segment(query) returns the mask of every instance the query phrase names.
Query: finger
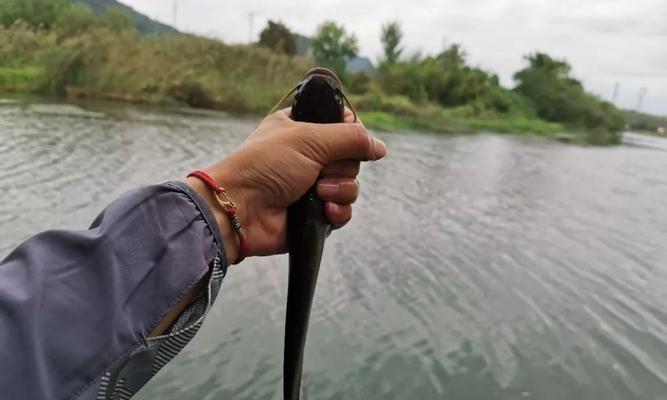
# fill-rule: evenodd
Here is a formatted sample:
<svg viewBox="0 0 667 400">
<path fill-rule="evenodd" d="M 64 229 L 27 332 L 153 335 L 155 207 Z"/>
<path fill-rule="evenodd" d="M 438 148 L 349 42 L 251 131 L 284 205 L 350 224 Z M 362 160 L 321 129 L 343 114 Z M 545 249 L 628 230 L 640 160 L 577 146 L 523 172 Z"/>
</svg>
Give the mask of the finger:
<svg viewBox="0 0 667 400">
<path fill-rule="evenodd" d="M 359 174 L 360 166 L 360 162 L 355 160 L 340 160 L 327 165 L 322 169 L 320 173 L 322 177 L 345 178 L 355 178 Z"/>
<path fill-rule="evenodd" d="M 310 157 L 324 165 L 338 160 L 351 159 L 363 161 L 381 159 L 387 152 L 386 145 L 380 140 L 371 136 L 364 126 L 358 123 L 314 124 L 308 123 L 302 123 L 305 129 L 301 129 L 299 133 L 302 137 L 302 142 L 307 145 L 306 151 L 311 150 Z"/>
<path fill-rule="evenodd" d="M 359 118 L 353 111 L 348 108 L 345 108 L 344 117 L 344 122 L 347 123 L 353 123 L 358 122 L 362 124 L 363 126 L 363 123 Z"/>
<path fill-rule="evenodd" d="M 342 227 L 350 221 L 352 217 L 352 205 L 341 205 L 331 202 L 326 202 L 325 205 L 325 214 L 331 223 L 333 225 L 337 228 Z"/>
<path fill-rule="evenodd" d="M 345 178 L 347 179 L 322 179 L 317 182 L 316 187 L 317 194 L 322 200 L 344 205 L 355 203 L 359 193 L 359 182 L 355 179 Z"/>
<path fill-rule="evenodd" d="M 352 123 L 355 122 L 355 116 L 353 112 L 348 108 L 346 106 L 344 113 L 344 122 L 348 123 Z"/>
<path fill-rule="evenodd" d="M 291 122 L 291 107 L 287 107 L 289 108 L 280 109 L 264 117 L 263 122 L 269 120 L 290 120 Z"/>
</svg>

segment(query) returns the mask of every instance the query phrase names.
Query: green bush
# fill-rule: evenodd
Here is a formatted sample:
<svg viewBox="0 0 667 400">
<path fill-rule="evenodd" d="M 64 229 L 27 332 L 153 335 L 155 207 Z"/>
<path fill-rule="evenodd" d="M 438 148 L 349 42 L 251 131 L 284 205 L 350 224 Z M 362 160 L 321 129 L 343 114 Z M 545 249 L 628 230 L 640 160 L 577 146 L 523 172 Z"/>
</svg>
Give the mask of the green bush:
<svg viewBox="0 0 667 400">
<path fill-rule="evenodd" d="M 480 69 L 468 66 L 465 59 L 466 55 L 460 46 L 452 45 L 441 53 L 435 56 L 426 56 L 416 55 L 403 61 L 387 62 L 382 63 L 379 69 L 379 76 L 378 81 L 381 87 L 386 93 L 406 96 L 413 101 L 418 102 L 429 101 L 445 107 L 457 107 L 469 104 L 476 114 L 493 113 L 510 113 L 519 111 L 516 97 L 507 90 L 501 87 L 496 76 Z"/>
<path fill-rule="evenodd" d="M 554 59 L 543 53 L 536 53 L 525 57 L 530 65 L 513 75 L 518 84 L 515 90 L 519 93 L 532 101 L 539 117 L 549 121 L 559 122 L 596 132 L 591 134 L 595 141 L 604 136 L 598 132 L 604 131 L 617 132 L 623 129 L 624 125 L 623 116 L 619 110 L 609 103 L 602 101 L 596 97 L 585 92 L 581 83 L 570 75 L 571 71 L 570 65 L 562 60 Z"/>
<path fill-rule="evenodd" d="M 419 107 L 407 97 L 398 95 L 388 96 L 377 90 L 374 90 L 361 96 L 351 96 L 350 98 L 356 108 L 361 111 L 378 111 L 406 116 L 410 116 L 414 117 L 420 114 Z"/>
<path fill-rule="evenodd" d="M 346 84 L 346 88 L 350 93 L 355 94 L 363 94 L 369 92 L 373 83 L 372 78 L 365 72 L 361 71 L 353 74 L 349 74 Z"/>
<path fill-rule="evenodd" d="M 24 21 L 17 21 L 9 27 L 0 26 L 0 62 L 0 66 L 15 66 L 34 65 L 38 63 L 41 57 L 41 53 L 46 49 L 56 45 L 57 41 L 57 37 L 55 33 L 46 30 L 33 28 Z"/>
</svg>

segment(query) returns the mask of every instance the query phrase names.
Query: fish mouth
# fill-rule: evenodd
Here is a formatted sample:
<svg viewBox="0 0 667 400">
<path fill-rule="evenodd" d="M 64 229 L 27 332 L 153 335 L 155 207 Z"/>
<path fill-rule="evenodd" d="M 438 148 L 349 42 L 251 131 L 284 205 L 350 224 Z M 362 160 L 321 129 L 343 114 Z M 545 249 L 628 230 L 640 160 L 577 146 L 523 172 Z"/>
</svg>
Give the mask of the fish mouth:
<svg viewBox="0 0 667 400">
<path fill-rule="evenodd" d="M 321 67 L 315 67 L 310 70 L 304 75 L 303 80 L 305 80 L 310 77 L 314 75 L 320 75 L 332 79 L 336 84 L 342 91 L 342 83 L 338 76 L 331 70 L 327 68 Z"/>
</svg>

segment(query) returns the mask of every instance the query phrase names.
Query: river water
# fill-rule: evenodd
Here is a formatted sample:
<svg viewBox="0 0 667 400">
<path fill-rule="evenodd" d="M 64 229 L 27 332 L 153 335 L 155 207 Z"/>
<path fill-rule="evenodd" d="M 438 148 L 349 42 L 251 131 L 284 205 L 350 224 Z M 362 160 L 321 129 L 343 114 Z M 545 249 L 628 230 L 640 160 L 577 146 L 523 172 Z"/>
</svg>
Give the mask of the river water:
<svg viewBox="0 0 667 400">
<path fill-rule="evenodd" d="M 579 147 L 534 138 L 496 135 L 393 134 L 380 134 L 392 151 L 385 161 L 364 167 L 361 178 L 363 193 L 356 206 L 354 222 L 328 240 L 313 310 L 304 368 L 307 399 L 667 399 L 667 140 L 629 135 L 626 145 L 607 148 Z M 124 191 L 138 185 L 180 178 L 188 171 L 220 159 L 252 130 L 258 120 L 234 118 L 220 113 L 171 112 L 122 106 L 42 104 L 22 105 L 5 102 L 0 105 L 0 258 L 29 235 L 52 227 L 84 229 L 107 203 Z M 215 308 L 195 340 L 136 397 L 142 399 L 280 399 L 287 258 L 283 256 L 250 260 L 230 270 Z"/>
</svg>

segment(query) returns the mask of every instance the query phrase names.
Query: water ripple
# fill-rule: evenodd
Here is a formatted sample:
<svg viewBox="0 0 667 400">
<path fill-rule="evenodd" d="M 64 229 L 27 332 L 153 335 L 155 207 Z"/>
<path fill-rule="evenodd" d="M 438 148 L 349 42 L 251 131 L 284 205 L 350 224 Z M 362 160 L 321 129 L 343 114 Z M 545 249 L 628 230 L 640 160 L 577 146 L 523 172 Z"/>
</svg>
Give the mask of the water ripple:
<svg viewBox="0 0 667 400">
<path fill-rule="evenodd" d="M 361 178 L 363 192 L 356 206 L 354 222 L 328 240 L 316 295 L 306 353 L 304 385 L 308 399 L 640 399 L 664 397 L 667 389 L 667 223 L 664 201 L 667 197 L 667 160 L 661 152 L 634 146 L 600 149 L 566 146 L 538 139 L 490 135 L 380 134 L 390 146 L 390 155 L 381 163 L 364 166 Z M 83 229 L 109 200 L 133 186 L 181 178 L 186 171 L 213 163 L 244 139 L 257 123 L 223 114 L 102 105 L 26 105 L 0 101 L 0 185 L 3 195 L 0 207 L 0 253 L 5 254 L 29 234 L 54 227 Z M 279 399 L 287 272 L 285 257 L 251 259 L 242 266 L 231 268 L 216 306 L 197 338 L 136 397 L 169 399 L 192 398 Z"/>
</svg>

